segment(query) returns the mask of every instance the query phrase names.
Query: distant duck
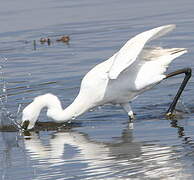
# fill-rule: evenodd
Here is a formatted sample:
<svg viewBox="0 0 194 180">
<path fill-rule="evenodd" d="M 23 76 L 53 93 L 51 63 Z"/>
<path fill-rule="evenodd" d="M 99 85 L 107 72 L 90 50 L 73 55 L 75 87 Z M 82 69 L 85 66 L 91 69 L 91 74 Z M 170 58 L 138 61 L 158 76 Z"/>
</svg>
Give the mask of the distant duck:
<svg viewBox="0 0 194 180">
<path fill-rule="evenodd" d="M 68 43 L 70 41 L 70 37 L 68 36 L 62 36 L 61 38 L 56 40 L 56 41 L 61 42 Z"/>
<path fill-rule="evenodd" d="M 80 92 L 71 105 L 70 105 L 65 109 L 62 108 L 61 103 L 55 95 L 51 94 L 46 94 L 35 98 L 28 106 L 24 108 L 22 118 L 22 124 L 24 128 L 29 129 L 33 128 L 42 108 L 48 108 L 47 115 L 57 122 L 65 122 L 76 118 L 85 112 L 94 107 L 106 104 L 119 104 L 127 113 L 130 119 L 134 119 L 134 114 L 129 103 L 137 96 L 145 91 L 150 89 L 163 80 L 176 75 L 184 73 L 185 77 L 174 99 L 166 113 L 168 116 L 172 116 L 177 102 L 191 75 L 191 69 L 187 68 L 178 70 L 169 74 L 164 74 L 172 60 L 187 52 L 186 48 L 173 48 L 149 47 L 144 47 L 146 43 L 162 36 L 174 29 L 176 25 L 165 25 L 144 32 L 137 35 L 128 41 L 120 50 L 107 60 L 97 65 L 86 74 L 81 83 Z"/>
<path fill-rule="evenodd" d="M 41 37 L 40 40 L 41 45 L 42 44 L 47 43 L 49 46 L 51 42 L 50 38 L 45 38 Z"/>
</svg>

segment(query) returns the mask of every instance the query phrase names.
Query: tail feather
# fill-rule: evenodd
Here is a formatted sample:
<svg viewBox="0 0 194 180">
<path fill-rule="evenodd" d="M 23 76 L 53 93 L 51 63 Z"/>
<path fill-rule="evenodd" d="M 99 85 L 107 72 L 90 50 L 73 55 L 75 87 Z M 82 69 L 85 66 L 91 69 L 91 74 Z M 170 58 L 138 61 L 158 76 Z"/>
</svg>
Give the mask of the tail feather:
<svg viewBox="0 0 194 180">
<path fill-rule="evenodd" d="M 174 48 L 170 49 L 170 51 L 172 55 L 175 54 L 182 52 L 180 53 L 186 53 L 187 51 L 187 49 L 185 48 Z"/>
<path fill-rule="evenodd" d="M 172 48 L 170 51 L 170 53 L 171 54 L 167 55 L 167 59 L 168 57 L 170 61 L 171 59 L 171 61 L 176 58 L 186 53 L 187 53 L 187 49 L 183 48 Z"/>
<path fill-rule="evenodd" d="M 164 57 L 168 58 L 173 59 L 187 52 L 187 49 L 183 48 L 170 48 L 166 49 L 159 47 L 153 47 L 149 48 L 144 48 L 140 56 L 140 59 L 149 60 L 147 61 L 157 60 Z"/>
</svg>

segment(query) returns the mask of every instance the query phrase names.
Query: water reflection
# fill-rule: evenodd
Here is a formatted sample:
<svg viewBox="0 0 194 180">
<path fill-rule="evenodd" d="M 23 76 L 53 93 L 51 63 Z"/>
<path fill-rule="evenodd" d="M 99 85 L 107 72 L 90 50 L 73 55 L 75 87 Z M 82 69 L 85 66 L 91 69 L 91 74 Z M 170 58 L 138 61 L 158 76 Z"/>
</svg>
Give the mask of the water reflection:
<svg viewBox="0 0 194 180">
<path fill-rule="evenodd" d="M 178 132 L 178 136 L 180 137 L 183 137 L 185 135 L 184 132 L 184 127 L 183 127 L 179 125 L 177 120 L 175 119 L 176 120 L 171 120 L 171 123 L 170 123 L 172 127 L 177 128 Z"/>
<path fill-rule="evenodd" d="M 18 132 L 0 132 L 0 140 L 1 144 L 0 151 L 0 179 L 4 180 L 13 179 L 13 177 L 18 177 L 15 179 L 29 179 L 29 175 L 32 176 L 31 171 L 30 169 L 24 169 L 26 170 L 25 172 L 27 173 L 22 173 L 21 167 L 22 169 L 26 166 L 22 165 L 24 164 L 28 165 L 27 164 L 26 154 L 23 148 L 22 142 L 20 140 L 19 142 L 19 137 Z M 17 168 L 20 167 L 19 169 Z"/>
<path fill-rule="evenodd" d="M 10 167 L 13 162 L 12 161 L 12 153 L 11 153 L 13 148 L 19 147 L 19 145 L 17 139 L 17 133 L 15 133 L 15 138 L 13 138 L 13 134 L 7 133 L 9 132 L 3 132 L 5 133 L 1 133 L 2 138 L 5 143 L 4 146 L 5 144 L 5 151 L 3 153 L 3 160 L 4 158 L 2 165 L 6 167 Z"/>
<path fill-rule="evenodd" d="M 61 132 L 53 132 L 50 136 L 50 138 L 42 136 L 39 134 L 34 132 L 29 140 L 24 140 L 25 148 L 31 159 L 40 161 L 39 167 L 46 169 L 54 166 L 59 168 L 59 174 L 69 174 L 69 177 L 74 176 L 83 176 L 89 178 L 96 177 L 94 178 L 117 177 L 127 177 L 134 178 L 140 177 L 143 179 L 151 178 L 180 177 L 185 176 L 183 172 L 184 171 L 183 166 L 180 160 L 181 154 L 178 150 L 181 147 L 176 147 L 158 144 L 153 142 L 136 142 L 133 136 L 133 129 L 125 128 L 122 133 L 119 139 L 109 143 L 91 140 L 88 134 L 83 133 L 73 130 Z M 178 135 L 180 138 L 180 132 L 183 138 L 184 135 L 184 131 L 183 127 L 177 125 L 173 127 L 178 128 Z"/>
</svg>

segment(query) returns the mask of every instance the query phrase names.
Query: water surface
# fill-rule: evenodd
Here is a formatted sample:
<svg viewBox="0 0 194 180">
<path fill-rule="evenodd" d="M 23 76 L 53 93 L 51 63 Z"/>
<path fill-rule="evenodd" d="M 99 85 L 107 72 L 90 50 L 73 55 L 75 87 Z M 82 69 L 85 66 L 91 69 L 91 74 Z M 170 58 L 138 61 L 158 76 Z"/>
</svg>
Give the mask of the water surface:
<svg viewBox="0 0 194 180">
<path fill-rule="evenodd" d="M 152 0 L 146 1 L 119 1 L 115 0 L 99 1 L 71 1 L 37 0 L 27 2 L 23 0 L 7 1 L 1 1 L 0 12 L 0 68 L 1 115 L 0 150 L 0 176 L 2 180 L 20 179 L 194 179 L 194 119 L 194 107 L 193 103 L 194 97 L 193 79 L 191 79 L 177 107 L 182 112 L 177 120 L 171 121 L 165 118 L 164 115 L 183 77 L 178 76 L 161 83 L 152 90 L 141 95 L 132 103 L 133 109 L 137 115 L 134 123 L 129 123 L 126 115 L 120 107 L 106 106 L 98 108 L 81 116 L 68 128 L 43 130 L 32 132 L 30 138 L 26 138 L 17 131 L 3 128 L 14 124 L 7 117 L 7 111 L 16 115 L 20 105 L 22 110 L 35 96 L 50 92 L 58 96 L 62 102 L 64 108 L 70 104 L 78 93 L 81 80 L 85 73 L 97 64 L 107 59 L 113 54 L 131 37 L 147 29 L 166 24 L 177 24 L 177 29 L 170 34 L 154 42 L 157 45 L 171 47 L 181 47 L 188 48 L 189 53 L 179 58 L 170 65 L 169 72 L 181 68 L 194 66 L 193 55 L 194 35 L 193 37 L 194 21 L 193 9 L 194 5 L 193 0 L 179 1 L 169 1 L 165 0 L 160 2 Z M 70 44 L 59 43 L 55 40 L 64 35 L 70 35 Z M 41 44 L 39 41 L 42 36 L 51 38 L 51 44 Z M 50 121 L 43 110 L 38 121 L 43 122 Z M 36 50 L 33 44 L 34 39 L 36 43 Z"/>
</svg>

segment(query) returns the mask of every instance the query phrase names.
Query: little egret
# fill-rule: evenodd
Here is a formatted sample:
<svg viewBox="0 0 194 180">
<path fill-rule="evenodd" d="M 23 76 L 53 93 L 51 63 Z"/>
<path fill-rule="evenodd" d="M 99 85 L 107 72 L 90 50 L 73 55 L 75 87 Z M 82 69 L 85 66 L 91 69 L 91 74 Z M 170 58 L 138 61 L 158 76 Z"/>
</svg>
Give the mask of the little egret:
<svg viewBox="0 0 194 180">
<path fill-rule="evenodd" d="M 78 95 L 75 99 L 72 104 L 65 109 L 62 108 L 61 103 L 57 97 L 50 93 L 36 97 L 28 106 L 24 108 L 22 115 L 22 124 L 25 129 L 31 129 L 33 128 L 42 108 L 47 107 L 47 116 L 58 122 L 65 122 L 74 119 L 90 109 L 105 104 L 119 104 L 126 112 L 131 119 L 134 119 L 134 114 L 131 108 L 130 103 L 135 97 L 159 83 L 163 80 L 176 75 L 184 73 L 185 77 L 176 95 L 167 112 L 168 116 L 172 115 L 178 100 L 188 81 L 191 76 L 191 69 L 187 68 L 178 70 L 169 74 L 164 74 L 172 60 L 187 52 L 186 48 L 173 48 L 151 47 L 145 47 L 145 44 L 154 39 L 161 37 L 175 28 L 175 25 L 165 25 L 144 32 L 137 35 L 128 41 L 126 43 L 120 50 L 107 60 L 97 65 L 88 72 L 82 80 L 80 90 Z"/>
</svg>

